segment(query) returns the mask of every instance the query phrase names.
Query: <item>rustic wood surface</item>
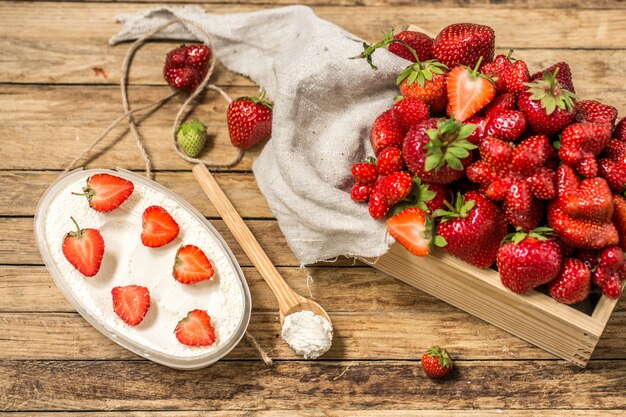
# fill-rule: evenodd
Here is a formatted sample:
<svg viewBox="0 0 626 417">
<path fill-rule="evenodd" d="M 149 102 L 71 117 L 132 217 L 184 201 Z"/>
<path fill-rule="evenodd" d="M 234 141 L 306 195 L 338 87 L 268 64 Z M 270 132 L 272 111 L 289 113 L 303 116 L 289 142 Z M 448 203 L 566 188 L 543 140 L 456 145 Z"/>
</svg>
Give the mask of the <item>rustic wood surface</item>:
<svg viewBox="0 0 626 417">
<path fill-rule="evenodd" d="M 63 298 L 45 268 L 33 241 L 33 214 L 40 195 L 84 146 L 121 112 L 117 83 L 126 46 L 108 47 L 107 38 L 119 30 L 114 15 L 156 5 L 142 1 L 68 2 L 0 2 L 0 169 L 0 417 L 18 415 L 51 416 L 218 417 L 318 417 L 377 416 L 462 417 L 526 416 L 609 417 L 626 415 L 626 302 L 617 307 L 587 369 L 580 370 L 531 345 L 365 265 L 345 258 L 300 270 L 249 170 L 260 149 L 251 150 L 237 167 L 217 173 L 216 178 L 281 273 L 296 291 L 321 303 L 331 315 L 337 332 L 333 349 L 319 361 L 300 361 L 281 340 L 275 299 L 192 178 L 191 167 L 171 152 L 168 135 L 179 97 L 154 112 L 140 125 L 156 167 L 156 180 L 180 194 L 203 213 L 221 231 L 244 268 L 254 299 L 250 330 L 276 359 L 274 368 L 266 368 L 244 341 L 228 357 L 208 369 L 190 372 L 175 371 L 146 361 L 117 346 L 88 325 Z M 476 21 L 494 26 L 500 49 L 515 48 L 534 70 L 563 58 L 572 65 L 579 95 L 604 100 L 626 114 L 626 2 L 618 0 L 580 1 L 536 0 L 305 0 L 319 15 L 371 41 L 384 30 L 414 23 L 435 32 L 443 25 L 457 21 Z M 154 42 L 140 50 L 130 75 L 132 102 L 138 106 L 167 94 L 160 68 L 164 54 L 176 43 Z M 120 127 L 99 147 L 87 167 L 122 167 L 139 171 L 144 166 L 125 127 Z M 194 112 L 207 122 L 213 137 L 208 152 L 217 159 L 232 156 L 224 121 L 225 103 L 207 96 Z M 425 379 L 419 367 L 420 352 L 435 343 L 447 346 L 457 360 L 458 373 L 445 384 Z M 229 4 L 223 0 L 208 0 L 203 6 L 214 13 L 251 11 L 293 2 L 289 0 L 254 0 L 247 4 Z M 233 96 L 255 93 L 256 85 L 219 67 L 215 80 Z"/>
</svg>

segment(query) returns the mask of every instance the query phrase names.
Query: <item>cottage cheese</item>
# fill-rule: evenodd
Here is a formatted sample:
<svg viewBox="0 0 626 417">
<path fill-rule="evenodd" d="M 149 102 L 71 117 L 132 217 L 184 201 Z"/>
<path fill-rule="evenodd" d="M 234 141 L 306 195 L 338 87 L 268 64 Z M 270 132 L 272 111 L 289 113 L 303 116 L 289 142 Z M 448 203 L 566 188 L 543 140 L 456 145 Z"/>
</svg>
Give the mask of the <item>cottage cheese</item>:
<svg viewBox="0 0 626 417">
<path fill-rule="evenodd" d="M 165 194 L 135 181 L 134 193 L 121 206 L 109 213 L 100 213 L 90 208 L 86 197 L 72 196 L 71 192 L 80 192 L 86 181 L 86 175 L 66 187 L 53 198 L 44 216 L 44 237 L 53 261 L 60 272 L 60 277 L 85 309 L 109 330 L 121 334 L 158 353 L 188 358 L 201 356 L 217 350 L 233 336 L 244 315 L 244 297 L 242 285 L 236 270 L 218 240 L 190 213 Z M 75 229 L 70 217 L 74 217 L 81 228 L 95 228 L 100 230 L 105 242 L 105 252 L 101 268 L 96 276 L 87 279 L 67 261 L 62 252 L 62 242 L 66 233 Z M 201 248 L 213 264 L 216 274 L 211 280 L 189 285 L 180 284 L 171 275 L 176 252 L 182 244 L 192 244 Z M 134 327 L 127 325 L 113 311 L 111 293 L 112 287 L 133 284 L 141 285 L 150 289 L 151 307 L 142 323 Z M 152 205 L 160 205 L 168 211 L 180 226 L 179 236 L 171 243 L 160 248 L 146 248 L 141 242 L 141 219 L 144 209 Z M 210 347 L 190 347 L 179 343 L 174 334 L 175 325 L 192 309 L 205 309 L 211 317 L 216 334 L 216 342 Z"/>
<path fill-rule="evenodd" d="M 333 331 L 331 323 L 325 318 L 307 310 L 297 312 L 287 315 L 284 320 L 281 334 L 283 338 L 294 351 L 306 359 L 315 359 L 322 355 L 329 350 L 332 344 Z"/>
</svg>

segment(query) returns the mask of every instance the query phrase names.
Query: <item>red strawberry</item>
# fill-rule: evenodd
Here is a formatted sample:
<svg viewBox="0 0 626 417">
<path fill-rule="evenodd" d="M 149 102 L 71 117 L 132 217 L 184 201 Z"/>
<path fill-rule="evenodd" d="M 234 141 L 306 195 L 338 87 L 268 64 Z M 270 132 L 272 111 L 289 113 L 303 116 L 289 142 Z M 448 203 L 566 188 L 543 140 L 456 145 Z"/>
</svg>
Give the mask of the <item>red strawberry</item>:
<svg viewBox="0 0 626 417">
<path fill-rule="evenodd" d="M 491 112 L 485 127 L 485 134 L 488 136 L 492 136 L 503 140 L 514 141 L 520 138 L 522 134 L 526 129 L 527 122 L 523 112 L 515 110 L 500 110 Z"/>
<path fill-rule="evenodd" d="M 517 110 L 517 95 L 510 93 L 505 93 L 495 97 L 487 106 L 485 109 L 485 115 L 489 117 L 493 113 L 495 113 L 501 110 Z"/>
<path fill-rule="evenodd" d="M 575 255 L 576 259 L 577 259 L 584 263 L 585 265 L 590 271 L 594 269 L 598 266 L 599 258 L 599 251 L 595 250 L 581 249 L 577 249 Z"/>
<path fill-rule="evenodd" d="M 495 48 L 495 34 L 492 28 L 487 26 L 469 23 L 456 23 L 446 27 L 438 34 L 433 43 L 433 55 L 440 62 L 451 68 L 460 65 L 468 66 L 473 68 L 478 62 L 480 58 L 486 63 L 493 60 Z"/>
<path fill-rule="evenodd" d="M 583 123 L 589 123 L 606 124 L 613 130 L 618 113 L 616 108 L 599 102 L 594 100 L 583 100 L 577 102 L 575 108 L 576 112 L 575 121 Z"/>
<path fill-rule="evenodd" d="M 408 168 L 415 175 L 427 182 L 447 184 L 460 179 L 463 175 L 464 169 L 471 161 L 472 156 L 470 151 L 477 147 L 468 142 L 467 138 L 474 130 L 474 125 L 463 125 L 458 121 L 452 119 L 448 120 L 442 119 L 430 119 L 410 129 L 406 136 L 403 147 L 403 155 Z"/>
<path fill-rule="evenodd" d="M 258 97 L 240 97 L 229 104 L 227 111 L 227 121 L 230 139 L 234 146 L 241 149 L 248 149 L 260 142 L 266 140 L 271 136 L 272 126 L 272 105 L 265 100 L 265 91 Z"/>
<path fill-rule="evenodd" d="M 501 76 L 505 69 L 511 65 L 510 55 L 514 51 L 510 50 L 508 55 L 498 55 L 490 62 L 485 63 L 481 68 L 480 71 L 494 80 L 494 84 L 498 93 L 502 93 L 505 88 L 505 80 Z"/>
<path fill-rule="evenodd" d="M 408 196 L 412 189 L 413 185 L 412 176 L 406 172 L 395 172 L 385 177 L 381 182 L 381 186 L 382 192 L 389 206 L 393 206 Z"/>
<path fill-rule="evenodd" d="M 186 317 L 179 321 L 175 329 L 175 336 L 180 343 L 190 346 L 211 346 L 216 340 L 216 336 L 215 331 L 211 323 L 211 318 L 205 310 L 196 309 L 189 312 Z"/>
<path fill-rule="evenodd" d="M 423 187 L 428 191 L 436 194 L 431 198 L 427 198 L 427 196 L 424 197 L 423 200 L 428 209 L 428 212 L 432 213 L 437 210 L 445 208 L 445 202 L 452 201 L 452 194 L 450 189 L 448 186 L 440 184 L 423 184 Z M 423 190 L 422 195 L 426 194 Z"/>
<path fill-rule="evenodd" d="M 448 211 L 439 211 L 433 214 L 441 219 L 438 229 L 438 237 L 434 237 L 434 243 L 438 246 L 443 246 L 447 252 L 471 264 L 481 268 L 486 268 L 494 263 L 501 242 L 507 233 L 508 225 L 503 211 L 496 205 L 479 192 L 471 191 L 466 193 L 464 197 L 459 194 L 456 199 L 454 206 Z"/>
<path fill-rule="evenodd" d="M 624 117 L 616 126 L 613 132 L 613 133 L 612 137 L 617 139 L 623 142 L 626 142 L 626 117 Z"/>
<path fill-rule="evenodd" d="M 574 94 L 576 92 L 572 80 L 572 76 L 570 68 L 568 64 L 564 62 L 560 62 L 555 64 L 544 70 L 540 71 L 536 73 L 531 76 L 531 80 L 536 80 L 544 78 L 546 72 L 554 74 L 558 67 L 558 73 L 556 79 L 561 86 Z"/>
<path fill-rule="evenodd" d="M 504 85 L 503 92 L 518 94 L 526 89 L 525 85 L 530 79 L 530 75 L 526 63 L 521 60 L 516 60 L 499 75 Z"/>
<path fill-rule="evenodd" d="M 620 279 L 613 275 L 601 289 L 603 294 L 608 297 L 614 299 L 618 299 L 620 296 L 622 291 Z"/>
<path fill-rule="evenodd" d="M 408 251 L 417 256 L 425 256 L 429 254 L 429 248 L 432 230 L 428 220 L 424 213 L 421 209 L 413 207 L 402 211 L 388 219 L 386 223 L 389 234 Z"/>
<path fill-rule="evenodd" d="M 183 89 L 192 92 L 197 88 L 207 74 L 210 60 L 212 55 L 211 50 L 205 45 L 194 44 L 187 46 L 184 45 L 169 52 L 166 58 L 163 71 L 164 77 L 171 87 L 178 90 Z"/>
<path fill-rule="evenodd" d="M 192 284 L 203 281 L 210 280 L 214 275 L 214 270 L 210 261 L 201 249 L 194 245 L 184 245 L 179 248 L 177 252 L 173 269 L 173 275 L 176 280 L 183 284 Z"/>
<path fill-rule="evenodd" d="M 433 39 L 424 33 L 413 31 L 402 31 L 395 35 L 394 39 L 401 41 L 409 45 L 416 53 L 419 61 L 424 61 L 432 59 L 432 49 Z M 415 56 L 413 54 L 406 46 L 399 42 L 390 42 L 388 49 L 389 51 L 409 61 L 416 62 Z"/>
<path fill-rule="evenodd" d="M 452 201 L 450 188 L 447 185 L 422 183 L 420 177 L 413 177 L 413 186 L 411 192 L 404 200 L 392 207 L 390 217 L 412 207 L 418 208 L 427 213 L 432 213 L 436 210 L 444 208 L 446 201 Z"/>
<path fill-rule="evenodd" d="M 378 182 L 374 186 L 371 192 L 368 205 L 368 209 L 370 216 L 376 220 L 380 220 L 385 218 L 389 211 L 390 207 L 384 194 L 382 190 L 382 180 L 385 178 L 379 178 Z"/>
<path fill-rule="evenodd" d="M 550 136 L 558 132 L 573 121 L 575 116 L 574 101 L 575 97 L 573 93 L 563 88 L 557 81 L 558 70 L 554 73 L 546 72 L 543 79 L 525 84 L 528 88 L 519 94 L 518 103 L 519 110 L 523 111 L 531 127 L 538 133 Z"/>
<path fill-rule="evenodd" d="M 351 197 L 354 201 L 359 202 L 367 202 L 369 199 L 373 187 L 374 186 L 370 184 L 368 185 L 357 183 L 351 188 Z"/>
<path fill-rule="evenodd" d="M 142 225 L 143 229 L 141 235 L 141 239 L 144 246 L 151 247 L 158 247 L 163 246 L 173 241 L 179 235 L 179 227 L 177 223 L 165 209 L 159 206 L 151 206 L 146 208 L 142 216 Z"/>
<path fill-rule="evenodd" d="M 397 80 L 400 92 L 406 98 L 415 98 L 423 100 L 429 107 L 431 114 L 438 114 L 444 110 L 447 102 L 446 87 L 446 79 L 447 67 L 436 61 L 429 60 L 429 61 L 415 63 L 404 69 Z"/>
<path fill-rule="evenodd" d="M 503 244 L 498 251 L 497 258 L 498 269 L 503 285 L 515 292 L 521 294 L 553 280 L 561 271 L 562 257 L 559 245 L 553 239 L 549 239 L 544 235 L 551 233 L 551 229 L 542 227 L 533 230 L 528 233 L 524 233 L 520 230 L 513 234 L 508 236 L 509 241 Z"/>
<path fill-rule="evenodd" d="M 447 111 L 449 116 L 461 121 L 465 120 L 472 116 L 487 105 L 495 97 L 495 87 L 491 81 L 482 74 L 478 72 L 478 68 L 482 60 L 479 59 L 476 67 L 472 70 L 467 67 L 456 67 L 450 71 L 447 77 L 446 84 L 448 103 Z"/>
<path fill-rule="evenodd" d="M 422 356 L 421 363 L 425 373 L 431 378 L 444 378 L 453 372 L 453 362 L 446 350 L 437 346 L 433 346 Z"/>
<path fill-rule="evenodd" d="M 476 126 L 474 131 L 471 135 L 466 138 L 471 143 L 475 145 L 480 145 L 485 136 L 485 130 L 488 119 L 485 117 L 474 115 L 463 122 L 464 125 L 471 124 Z"/>
<path fill-rule="evenodd" d="M 63 241 L 62 247 L 62 251 L 66 259 L 82 274 L 87 277 L 91 277 L 96 275 L 100 268 L 104 254 L 105 245 L 102 236 L 98 230 L 89 228 L 82 230 L 72 216 L 72 220 L 76 226 L 77 230 L 66 234 Z"/>
<path fill-rule="evenodd" d="M 389 175 L 395 172 L 403 171 L 405 167 L 403 158 L 402 153 L 400 149 L 395 147 L 389 147 L 380 152 L 377 159 L 377 166 L 379 174 L 384 176 Z"/>
<path fill-rule="evenodd" d="M 142 322 L 146 315 L 150 307 L 150 294 L 146 287 L 135 285 L 119 286 L 115 287 L 111 290 L 113 306 L 113 309 L 118 316 L 130 326 L 136 326 Z"/>
<path fill-rule="evenodd" d="M 564 263 L 563 269 L 557 278 L 550 283 L 548 287 L 551 297 L 559 302 L 566 304 L 574 304 L 583 301 L 589 296 L 591 288 L 590 281 L 590 271 L 584 263 L 577 259 L 567 258 Z"/>
<path fill-rule="evenodd" d="M 575 218 L 568 215 L 560 209 L 557 202 L 553 201 L 548 204 L 548 221 L 550 225 L 566 244 L 576 248 L 589 249 L 598 249 L 617 244 L 618 240 L 617 232 L 612 223 L 600 223 L 584 219 Z"/>
<path fill-rule="evenodd" d="M 379 175 L 379 171 L 377 167 L 374 163 L 369 162 L 355 163 L 352 168 L 352 175 L 360 184 L 367 185 L 375 183 Z"/>
<path fill-rule="evenodd" d="M 624 255 L 621 248 L 617 247 L 611 247 L 603 250 L 599 255 L 597 259 L 598 265 L 592 273 L 592 282 L 601 288 L 602 293 L 611 298 L 618 298 L 621 292 L 620 280 L 624 277 Z"/>
<path fill-rule="evenodd" d="M 559 153 L 559 157 L 564 163 L 573 167 L 582 175 L 586 177 L 595 177 L 598 172 L 598 168 L 596 158 L 609 143 L 611 132 L 607 125 L 591 123 L 575 123 L 566 127 L 562 132 Z"/>
<path fill-rule="evenodd" d="M 401 147 L 406 132 L 393 115 L 393 110 L 391 109 L 384 112 L 379 116 L 377 117 L 372 126 L 370 134 L 370 142 L 375 154 L 377 155 L 384 149 L 388 147 Z"/>
<path fill-rule="evenodd" d="M 123 178 L 105 173 L 93 175 L 87 179 L 87 186 L 83 188 L 83 193 L 73 193 L 71 194 L 87 197 L 90 207 L 99 212 L 109 212 L 120 206 L 132 193 L 134 189 L 134 183 Z"/>
<path fill-rule="evenodd" d="M 536 228 L 542 223 L 546 209 L 546 203 L 537 199 L 532 199 L 529 207 L 525 209 L 521 210 L 517 207 L 510 207 L 509 203 L 505 199 L 503 206 L 507 219 L 511 225 L 523 231 L 530 231 Z"/>
<path fill-rule="evenodd" d="M 602 158 L 598 160 L 598 170 L 599 175 L 606 180 L 613 191 L 618 192 L 623 192 L 626 188 L 626 142 L 623 142 L 617 139 L 611 139 L 605 149 L 606 158 Z"/>
<path fill-rule="evenodd" d="M 591 178 L 580 181 L 570 167 L 563 165 L 558 169 L 559 187 L 559 195 L 557 203 L 562 211 L 566 214 L 574 218 L 593 221 L 597 223 L 605 223 L 610 222 L 614 210 L 613 203 L 613 197 L 606 181 L 601 178 Z"/>
<path fill-rule="evenodd" d="M 392 110 L 394 117 L 406 132 L 412 127 L 428 119 L 429 117 L 429 109 L 426 103 L 421 98 L 403 98 L 394 105 Z"/>
<path fill-rule="evenodd" d="M 614 207 L 614 211 L 612 221 L 616 229 L 619 236 L 619 244 L 622 250 L 626 251 L 626 198 L 618 193 L 613 196 Z"/>
</svg>

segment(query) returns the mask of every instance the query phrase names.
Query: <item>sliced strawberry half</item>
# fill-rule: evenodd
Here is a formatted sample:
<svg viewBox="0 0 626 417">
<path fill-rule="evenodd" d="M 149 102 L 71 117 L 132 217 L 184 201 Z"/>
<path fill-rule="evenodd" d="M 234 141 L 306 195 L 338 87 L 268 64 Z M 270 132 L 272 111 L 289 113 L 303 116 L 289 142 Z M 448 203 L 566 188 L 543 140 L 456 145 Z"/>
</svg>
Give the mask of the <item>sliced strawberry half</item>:
<svg viewBox="0 0 626 417">
<path fill-rule="evenodd" d="M 99 212 L 109 212 L 120 206 L 132 193 L 134 189 L 134 184 L 126 179 L 108 174 L 104 173 L 102 174 L 95 174 L 87 179 L 87 186 L 83 188 L 83 193 L 72 193 L 76 195 L 86 196 L 88 200 L 90 207 Z"/>
<path fill-rule="evenodd" d="M 184 284 L 191 284 L 211 279 L 214 275 L 214 270 L 210 261 L 204 253 L 199 247 L 192 245 L 185 245 L 180 247 L 177 253 L 173 270 L 173 275 L 176 280 Z"/>
<path fill-rule="evenodd" d="M 465 121 L 486 106 L 493 100 L 496 90 L 491 80 L 486 76 L 478 72 L 482 58 L 473 70 L 467 67 L 459 66 L 450 71 L 447 77 L 448 115 L 460 121 Z"/>
<path fill-rule="evenodd" d="M 62 251 L 66 259 L 82 274 L 87 277 L 91 277 L 97 274 L 100 268 L 104 254 L 105 243 L 102 236 L 98 230 L 89 228 L 82 230 L 76 221 L 72 216 L 72 220 L 76 226 L 76 231 L 67 233 L 63 241 L 62 247 Z"/>
<path fill-rule="evenodd" d="M 131 285 L 127 286 L 122 286 L 114 287 L 111 291 L 114 312 L 125 322 L 131 326 L 135 326 L 141 323 L 145 317 L 150 307 L 150 295 L 147 288 L 139 285 Z"/>
<path fill-rule="evenodd" d="M 430 224 L 423 210 L 416 208 L 409 208 L 388 219 L 386 223 L 388 231 L 392 237 L 411 253 L 417 256 L 425 256 L 429 254 L 430 248 L 429 248 L 431 237 Z"/>
<path fill-rule="evenodd" d="M 180 230 L 178 224 L 166 210 L 160 206 L 150 206 L 143 212 L 142 221 L 143 229 L 141 235 L 141 239 L 143 244 L 148 247 L 161 247 L 173 241 L 178 235 Z"/>
<path fill-rule="evenodd" d="M 210 346 L 215 342 L 216 338 L 215 331 L 211 323 L 211 318 L 205 310 L 196 309 L 189 312 L 186 317 L 179 321 L 175 329 L 175 336 L 180 343 L 190 346 Z"/>
</svg>

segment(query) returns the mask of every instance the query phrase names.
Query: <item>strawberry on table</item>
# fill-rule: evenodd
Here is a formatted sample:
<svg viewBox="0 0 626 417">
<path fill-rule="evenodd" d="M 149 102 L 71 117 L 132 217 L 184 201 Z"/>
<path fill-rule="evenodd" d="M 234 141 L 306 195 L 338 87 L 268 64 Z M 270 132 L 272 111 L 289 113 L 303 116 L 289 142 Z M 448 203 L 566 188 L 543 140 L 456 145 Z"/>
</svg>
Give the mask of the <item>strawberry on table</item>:
<svg viewBox="0 0 626 417">
<path fill-rule="evenodd" d="M 66 259 L 82 274 L 87 277 L 95 276 L 98 272 L 101 266 L 105 248 L 105 243 L 99 231 L 91 228 L 81 229 L 76 220 L 72 217 L 71 219 L 74 223 L 77 230 L 66 234 L 63 241 L 62 247 L 62 251 Z"/>
<path fill-rule="evenodd" d="M 472 71 L 469 67 L 459 66 L 452 69 L 448 74 L 446 78 L 446 86 L 448 101 L 447 112 L 449 116 L 458 120 L 464 121 L 472 116 L 489 104 L 495 96 L 495 87 L 492 81 L 487 77 L 479 72 L 478 69 L 482 60 L 482 56 Z"/>
<path fill-rule="evenodd" d="M 189 346 L 211 346 L 216 340 L 215 330 L 211 323 L 211 318 L 205 310 L 196 309 L 189 312 L 186 317 L 179 321 L 175 329 L 175 335 L 178 341 L 183 344 Z"/>
<path fill-rule="evenodd" d="M 433 39 L 429 36 L 423 33 L 415 31 L 402 31 L 395 35 L 394 38 L 397 42 L 391 42 L 388 47 L 389 51 L 409 61 L 416 62 L 415 56 L 413 54 L 405 45 L 397 41 L 403 42 L 411 47 L 417 55 L 417 58 L 421 61 L 425 61 L 432 58 L 432 51 Z"/>
<path fill-rule="evenodd" d="M 404 210 L 388 219 L 386 223 L 389 234 L 408 251 L 417 256 L 425 256 L 429 254 L 430 248 L 431 233 L 432 225 L 429 219 L 421 209 L 413 207 Z"/>
<path fill-rule="evenodd" d="M 456 120 L 436 119 L 432 118 L 415 126 L 407 133 L 403 146 L 403 155 L 408 168 L 413 174 L 430 183 L 448 184 L 463 177 L 465 167 L 471 163 L 472 155 L 470 151 L 477 147 L 466 139 L 474 132 L 475 126 L 470 124 L 464 125 Z"/>
<path fill-rule="evenodd" d="M 380 175 L 385 176 L 389 175 L 395 172 L 399 172 L 404 170 L 405 166 L 404 161 L 401 150 L 395 147 L 389 147 L 384 149 L 379 154 L 377 160 L 377 165 L 378 171 Z"/>
<path fill-rule="evenodd" d="M 575 123 L 568 126 L 562 131 L 559 152 L 558 150 L 559 157 L 563 163 L 574 167 L 579 174 L 589 178 L 597 176 L 598 172 L 598 165 L 596 158 L 604 149 L 609 143 L 611 139 L 611 130 L 607 124 L 585 123 Z"/>
<path fill-rule="evenodd" d="M 390 147 L 401 147 L 406 131 L 400 123 L 394 117 L 392 108 L 384 112 L 375 119 L 370 132 L 370 142 L 375 154 L 377 155 L 384 149 Z"/>
<path fill-rule="evenodd" d="M 272 104 L 265 100 L 265 91 L 263 91 L 259 97 L 240 97 L 229 104 L 227 111 L 227 121 L 229 134 L 232 144 L 236 147 L 244 150 L 250 148 L 260 142 L 270 138 L 272 129 Z"/>
<path fill-rule="evenodd" d="M 507 236 L 504 244 L 498 249 L 497 260 L 498 269 L 503 285 L 514 292 L 521 294 L 553 280 L 561 271 L 562 257 L 560 247 L 554 240 L 548 237 L 553 230 L 546 227 L 540 227 L 526 233 L 521 229 Z"/>
<path fill-rule="evenodd" d="M 111 290 L 113 306 L 113 309 L 118 316 L 130 326 L 136 326 L 142 322 L 146 315 L 150 307 L 150 295 L 147 288 L 139 285 L 129 285 L 127 286 L 119 286 L 115 287 Z"/>
<path fill-rule="evenodd" d="M 203 281 L 210 280 L 214 275 L 214 269 L 210 261 L 202 250 L 198 247 L 194 245 L 183 245 L 178 249 L 175 260 L 172 274 L 176 280 L 183 284 L 192 284 Z"/>
<path fill-rule="evenodd" d="M 205 145 L 207 140 L 206 127 L 204 124 L 197 119 L 184 123 L 178 130 L 176 134 L 176 141 L 179 148 L 189 157 L 196 157 L 201 152 Z"/>
<path fill-rule="evenodd" d="M 427 376 L 437 379 L 439 378 L 443 378 L 451 374 L 453 370 L 453 362 L 446 350 L 437 346 L 433 346 L 422 356 L 421 361 L 422 367 Z"/>
<path fill-rule="evenodd" d="M 428 119 L 429 117 L 429 109 L 427 104 L 420 98 L 401 98 L 393 107 L 393 115 L 397 122 L 402 126 L 405 131 L 407 131 L 412 127 Z"/>
<path fill-rule="evenodd" d="M 95 210 L 101 212 L 109 212 L 120 206 L 132 193 L 134 189 L 134 185 L 132 182 L 120 177 L 105 173 L 91 175 L 87 180 L 87 186 L 83 188 L 83 193 L 72 193 L 73 195 L 84 196 L 87 198 L 90 207 Z"/>
<path fill-rule="evenodd" d="M 549 283 L 548 289 L 552 298 L 559 302 L 566 304 L 574 304 L 583 301 L 589 296 L 591 288 L 590 279 L 591 274 L 589 269 L 581 260 L 569 258 L 566 259 L 562 270 L 555 280 Z"/>
<path fill-rule="evenodd" d="M 459 193 L 453 205 L 447 203 L 448 209 L 438 210 L 433 215 L 440 218 L 440 223 L 437 229 L 437 236 L 433 239 L 436 245 L 442 247 L 450 254 L 480 268 L 486 268 L 494 263 L 500 244 L 507 233 L 508 224 L 502 209 L 485 197 L 481 192 L 469 191 L 464 196 Z"/>
<path fill-rule="evenodd" d="M 495 34 L 492 28 L 488 26 L 469 23 L 458 23 L 447 26 L 439 32 L 433 43 L 433 55 L 437 60 L 450 68 L 460 65 L 471 67 L 475 66 L 481 58 L 484 63 L 490 62 L 494 59 L 495 45 Z"/>
<path fill-rule="evenodd" d="M 192 45 L 183 45 L 170 51 L 167 55 L 163 70 L 163 74 L 165 79 L 171 87 L 177 90 L 185 90 L 192 92 L 197 88 L 207 74 L 210 60 L 212 55 L 210 48 L 206 45 L 194 44 Z"/>
<path fill-rule="evenodd" d="M 144 246 L 151 247 L 161 247 L 173 241 L 178 235 L 180 230 L 178 225 L 169 213 L 162 206 L 150 206 L 144 210 L 142 217 L 142 225 L 143 229 L 141 235 L 141 239 Z"/>
</svg>

